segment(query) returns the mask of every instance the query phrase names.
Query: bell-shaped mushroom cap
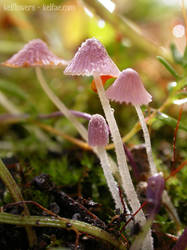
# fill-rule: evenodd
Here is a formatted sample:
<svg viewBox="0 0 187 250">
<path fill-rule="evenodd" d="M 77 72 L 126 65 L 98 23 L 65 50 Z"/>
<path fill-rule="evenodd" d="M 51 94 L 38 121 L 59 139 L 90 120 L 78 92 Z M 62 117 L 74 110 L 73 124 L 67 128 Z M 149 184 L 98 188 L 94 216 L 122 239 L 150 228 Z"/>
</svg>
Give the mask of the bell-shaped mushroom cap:
<svg viewBox="0 0 187 250">
<path fill-rule="evenodd" d="M 90 76 L 94 74 L 94 73 L 100 75 L 108 75 L 116 77 L 118 76 L 120 72 L 116 65 L 115 64 L 109 56 L 106 50 L 102 44 L 96 39 L 95 38 L 91 38 L 82 43 L 81 47 L 78 50 L 74 57 L 70 63 L 66 68 L 64 72 L 64 74 L 69 75 L 83 75 Z"/>
<path fill-rule="evenodd" d="M 103 116 L 99 115 L 100 114 L 96 114 L 92 116 L 89 122 L 88 129 L 88 144 L 91 146 L 106 146 L 108 143 L 109 136 L 109 132 L 107 124 Z"/>
<path fill-rule="evenodd" d="M 112 85 L 108 88 L 106 92 L 106 96 L 113 101 L 115 101 L 121 103 L 125 102 L 126 104 L 130 103 L 133 105 L 140 105 L 147 104 L 152 101 L 152 96 L 148 93 L 144 87 L 142 82 L 138 74 L 135 70 L 128 68 L 127 69 L 122 71 L 119 76 Z"/>
<path fill-rule="evenodd" d="M 51 52 L 46 44 L 46 43 L 39 39 L 36 39 L 32 40 L 23 47 L 19 52 L 14 55 L 9 59 L 3 63 L 2 64 L 2 65 L 15 68 L 20 67 L 34 67 L 39 66 L 44 67 L 55 66 L 55 67 L 59 66 L 63 66 L 68 64 L 68 62 L 64 60 L 59 58 Z"/>
</svg>

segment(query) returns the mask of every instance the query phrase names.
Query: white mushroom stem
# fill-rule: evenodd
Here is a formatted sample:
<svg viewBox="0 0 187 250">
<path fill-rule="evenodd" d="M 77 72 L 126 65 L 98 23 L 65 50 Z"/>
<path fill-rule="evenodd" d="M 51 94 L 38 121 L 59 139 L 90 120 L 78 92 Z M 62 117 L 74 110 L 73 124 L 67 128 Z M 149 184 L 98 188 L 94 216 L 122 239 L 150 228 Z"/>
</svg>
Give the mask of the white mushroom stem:
<svg viewBox="0 0 187 250">
<path fill-rule="evenodd" d="M 132 182 L 125 155 L 122 141 L 116 121 L 112 110 L 110 106 L 109 101 L 106 96 L 105 92 L 100 76 L 94 73 L 94 77 L 95 83 L 100 100 L 109 126 L 112 137 L 115 147 L 117 159 L 118 164 L 122 182 L 122 186 L 126 195 L 128 201 L 132 209 L 133 213 L 135 213 L 140 207 L 140 203 L 137 196 L 135 189 Z M 150 250 L 153 249 L 153 245 L 152 240 L 151 233 L 149 230 L 149 233 L 144 242 L 144 249 Z M 146 221 L 146 219 L 144 214 L 142 210 L 141 210 L 136 214 L 135 219 L 135 221 L 140 223 L 142 226 Z"/>
<path fill-rule="evenodd" d="M 151 176 L 157 173 L 156 165 L 154 163 L 153 156 L 152 152 L 151 143 L 149 132 L 147 127 L 143 113 L 139 105 L 135 105 L 135 108 L 138 115 L 141 126 L 143 131 L 145 142 L 146 150 L 149 164 L 150 170 L 150 174 Z M 172 203 L 168 194 L 166 190 L 164 190 L 162 197 L 164 203 L 165 203 L 169 210 L 172 215 L 173 219 L 177 222 L 179 228 L 181 223 L 176 210 Z"/>
<path fill-rule="evenodd" d="M 127 198 L 129 202 L 134 213 L 137 211 L 140 206 L 140 204 L 131 179 L 127 163 L 126 158 L 123 147 L 123 145 L 119 131 L 116 121 L 114 117 L 113 111 L 112 111 L 110 106 L 109 101 L 106 96 L 105 93 L 100 77 L 98 75 L 94 75 L 94 78 L 99 97 L 109 126 L 112 137 L 115 147 L 117 159 L 118 164 L 122 182 L 122 186 L 125 192 L 126 192 Z"/>
<path fill-rule="evenodd" d="M 54 104 L 64 115 L 67 119 L 71 121 L 74 126 L 78 131 L 84 140 L 87 141 L 88 139 L 88 135 L 87 131 L 83 125 L 77 120 L 75 116 L 73 116 L 69 110 L 65 105 L 52 91 L 49 87 L 44 78 L 42 74 L 42 72 L 40 68 L 38 67 L 36 67 L 36 74 L 40 84 L 44 91 L 47 95 L 49 98 Z"/>
<path fill-rule="evenodd" d="M 104 173 L 105 179 L 106 177 L 107 184 L 112 196 L 115 203 L 115 207 L 116 209 L 120 209 L 121 213 L 124 210 L 122 204 L 120 197 L 118 188 L 113 176 L 110 168 L 110 164 L 105 148 L 100 146 L 97 146 L 96 149 L 98 153 L 101 164 Z"/>
<path fill-rule="evenodd" d="M 150 137 L 149 133 L 145 120 L 143 113 L 139 105 L 134 105 L 135 108 L 138 115 L 141 126 L 143 131 L 145 142 L 146 150 L 149 164 L 150 170 L 150 172 L 151 176 L 157 173 L 157 171 L 156 167 L 154 163 L 152 152 Z"/>
<path fill-rule="evenodd" d="M 41 86 L 49 98 L 58 108 L 66 117 L 66 118 L 70 120 L 78 131 L 79 133 L 85 141 L 88 141 L 88 132 L 80 122 L 72 115 L 68 109 L 61 101 L 51 90 L 48 86 L 42 74 L 41 69 L 37 67 L 36 70 L 37 77 Z M 115 176 L 119 179 L 117 174 L 118 170 L 116 165 L 114 161 L 109 157 L 111 165 L 110 166 L 112 165 L 112 171 L 115 172 Z M 93 150 L 98 157 L 99 159 L 100 157 L 100 155 L 96 148 L 93 148 Z"/>
</svg>

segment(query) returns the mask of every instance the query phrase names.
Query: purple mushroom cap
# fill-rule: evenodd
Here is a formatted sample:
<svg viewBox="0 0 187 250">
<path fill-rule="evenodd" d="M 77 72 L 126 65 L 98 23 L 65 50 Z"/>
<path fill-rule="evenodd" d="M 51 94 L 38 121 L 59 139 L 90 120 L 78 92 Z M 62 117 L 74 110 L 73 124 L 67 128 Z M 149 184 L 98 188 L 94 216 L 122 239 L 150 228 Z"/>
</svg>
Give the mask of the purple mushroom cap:
<svg viewBox="0 0 187 250">
<path fill-rule="evenodd" d="M 151 215 L 149 216 L 155 216 L 156 214 L 159 210 L 161 204 L 162 196 L 163 190 L 164 192 L 165 183 L 164 179 L 161 173 L 158 173 L 148 178 L 148 184 L 146 194 L 147 200 L 149 205 L 148 208 L 149 211 L 147 212 Z"/>
<path fill-rule="evenodd" d="M 66 68 L 64 72 L 65 75 L 81 75 L 90 76 L 94 74 L 103 75 L 108 75 L 116 77 L 118 76 L 120 72 L 118 68 L 109 56 L 106 50 L 102 44 L 96 39 L 95 38 L 91 38 L 82 43 L 81 47 L 79 48 L 74 57 L 70 63 Z"/>
<path fill-rule="evenodd" d="M 106 95 L 110 100 L 121 103 L 125 102 L 126 104 L 130 103 L 133 105 L 140 105 L 147 104 L 152 101 L 152 96 L 146 91 L 140 78 L 138 73 L 134 70 L 130 68 L 126 68 L 128 69 L 122 71 L 118 77 L 111 86 L 107 89 L 106 94 Z"/>
<path fill-rule="evenodd" d="M 14 55 L 9 59 L 3 63 L 2 64 L 2 65 L 15 68 L 22 67 L 34 67 L 38 66 L 45 67 L 53 66 L 54 67 L 67 65 L 69 63 L 68 62 L 58 57 L 51 52 L 46 44 L 46 43 L 39 39 L 36 39 L 32 40 L 23 47 L 19 52 Z"/>
<path fill-rule="evenodd" d="M 109 136 L 109 132 L 107 124 L 103 116 L 99 115 L 100 114 L 96 114 L 92 116 L 89 122 L 88 129 L 88 144 L 91 146 L 105 146 L 108 144 Z"/>
</svg>

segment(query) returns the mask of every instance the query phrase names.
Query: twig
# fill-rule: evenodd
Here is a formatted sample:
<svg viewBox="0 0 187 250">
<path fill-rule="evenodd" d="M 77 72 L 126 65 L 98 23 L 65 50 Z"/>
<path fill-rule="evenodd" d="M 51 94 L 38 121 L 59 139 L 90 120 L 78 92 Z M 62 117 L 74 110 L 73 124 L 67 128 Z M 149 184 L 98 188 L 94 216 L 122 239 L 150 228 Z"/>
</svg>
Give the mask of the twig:
<svg viewBox="0 0 187 250">
<path fill-rule="evenodd" d="M 91 147 L 86 143 L 81 140 L 74 138 L 54 128 L 48 125 L 38 122 L 34 122 L 36 125 L 45 130 L 51 133 L 66 139 L 67 140 L 77 145 L 85 150 L 91 150 Z"/>
<path fill-rule="evenodd" d="M 63 218 L 60 219 L 56 218 L 51 218 L 48 216 L 24 216 L 14 215 L 6 213 L 0 213 L 0 222 L 3 223 L 16 225 L 25 226 L 45 227 L 49 227 L 62 228 L 69 229 L 72 227 L 76 229 L 80 232 L 87 233 L 101 240 L 105 241 L 109 243 L 115 247 L 120 250 L 126 250 L 126 246 L 120 241 L 117 239 L 111 234 L 102 229 L 80 221 Z"/>
<path fill-rule="evenodd" d="M 186 164 L 187 166 L 187 160 L 183 161 L 175 170 L 173 170 L 170 174 L 165 180 L 166 181 L 170 178 L 175 176 Z"/>
</svg>

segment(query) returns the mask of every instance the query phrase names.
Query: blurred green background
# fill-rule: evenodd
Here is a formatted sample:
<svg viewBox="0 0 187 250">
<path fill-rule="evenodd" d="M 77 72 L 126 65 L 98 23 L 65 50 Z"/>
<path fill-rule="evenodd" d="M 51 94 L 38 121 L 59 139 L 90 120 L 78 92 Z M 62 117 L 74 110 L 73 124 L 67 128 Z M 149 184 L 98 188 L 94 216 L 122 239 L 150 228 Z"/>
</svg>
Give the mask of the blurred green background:
<svg viewBox="0 0 187 250">
<path fill-rule="evenodd" d="M 183 54 L 186 42 L 184 28 L 184 22 L 181 9 L 181 5 L 176 1 L 146 0 L 130 1 L 126 0 L 106 1 L 101 1 L 109 11 L 106 9 L 95 0 L 77 1 L 8 1 L 1 0 L 0 5 L 0 62 L 7 60 L 14 53 L 23 47 L 24 44 L 34 38 L 41 38 L 49 45 L 50 49 L 60 57 L 70 60 L 73 56 L 81 42 L 90 37 L 95 37 L 101 41 L 114 61 L 121 70 L 128 67 L 132 67 L 139 72 L 146 87 L 153 96 L 153 101 L 150 106 L 153 108 L 159 108 L 169 95 L 168 88 L 176 80 L 163 66 L 156 58 L 157 55 L 165 56 L 173 65 L 180 74 L 185 74 L 183 68 L 174 63 L 171 57 L 170 48 L 170 44 L 174 43 L 181 54 Z M 0 67 L 0 90 L 23 112 L 48 113 L 57 110 L 41 90 L 37 82 L 33 69 L 12 69 Z M 102 113 L 97 96 L 90 88 L 91 78 L 71 78 L 63 75 L 63 69 L 53 70 L 48 69 L 44 72 L 50 86 L 66 104 L 69 108 L 92 113 Z M 121 132 L 124 135 L 128 133 L 137 120 L 134 110 L 131 106 L 113 104 L 116 110 L 116 117 L 119 123 Z M 156 120 L 153 124 L 152 136 L 155 144 L 157 142 L 158 134 L 164 134 L 166 141 L 171 145 L 174 128 L 164 124 L 164 121 Z M 173 118 L 178 118 L 180 106 L 171 102 L 164 111 Z M 177 142 L 183 144 L 186 138 L 186 133 L 179 129 Z M 186 123 L 186 105 L 185 103 L 181 123 Z M 69 130 L 69 124 L 64 123 L 63 131 Z M 137 143 L 136 136 L 131 138 L 130 143 Z M 6 113 L 5 109 L 0 106 L 0 113 Z M 121 18 L 115 18 L 120 15 Z"/>
</svg>

